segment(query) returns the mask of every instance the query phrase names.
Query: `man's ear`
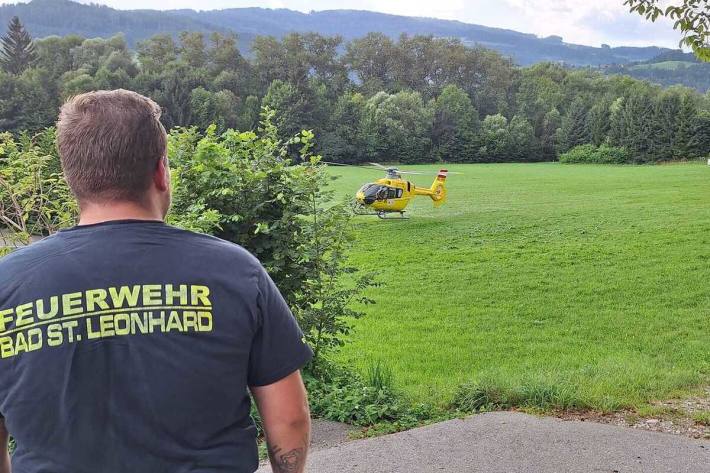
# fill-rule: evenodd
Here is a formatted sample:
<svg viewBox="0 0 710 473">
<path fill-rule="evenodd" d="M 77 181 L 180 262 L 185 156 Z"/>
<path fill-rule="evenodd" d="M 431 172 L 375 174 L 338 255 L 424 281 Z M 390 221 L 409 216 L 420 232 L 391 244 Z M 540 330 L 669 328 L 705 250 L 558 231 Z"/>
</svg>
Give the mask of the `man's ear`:
<svg viewBox="0 0 710 473">
<path fill-rule="evenodd" d="M 156 187 L 159 191 L 164 192 L 168 191 L 170 187 L 170 175 L 167 158 L 161 158 L 158 162 L 155 171 L 153 179 Z"/>
</svg>

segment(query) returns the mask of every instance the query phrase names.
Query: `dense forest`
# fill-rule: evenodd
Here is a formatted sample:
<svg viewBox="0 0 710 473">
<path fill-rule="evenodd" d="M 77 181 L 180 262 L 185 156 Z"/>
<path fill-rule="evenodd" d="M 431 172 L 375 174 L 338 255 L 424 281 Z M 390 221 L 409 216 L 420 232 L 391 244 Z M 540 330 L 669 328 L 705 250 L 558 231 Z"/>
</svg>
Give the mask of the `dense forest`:
<svg viewBox="0 0 710 473">
<path fill-rule="evenodd" d="M 121 35 L 108 39 L 85 39 L 78 36 L 50 37 L 32 42 L 32 52 L 10 68 L 7 63 L 14 53 L 5 51 L 0 83 L 0 129 L 9 131 L 36 130 L 52 125 L 61 102 L 69 96 L 89 90 L 129 88 L 154 98 L 163 108 L 166 127 L 186 126 L 251 129 L 257 125 L 262 106 L 275 110 L 275 122 L 284 139 L 305 128 L 314 130 L 321 151 L 327 160 L 352 163 L 369 161 L 414 163 L 435 161 L 466 162 L 535 161 L 558 159 L 559 155 L 581 144 L 624 148 L 631 163 L 691 158 L 706 155 L 710 149 L 710 97 L 685 87 L 664 88 L 624 76 L 608 76 L 589 70 L 572 70 L 548 62 L 521 69 L 495 51 L 464 46 L 459 40 L 403 35 L 396 42 L 378 32 L 345 43 L 341 37 L 291 33 L 280 39 L 264 36 L 253 39 L 250 58 L 241 53 L 234 34 L 185 32 L 175 39 L 170 35 L 158 35 L 141 42 L 132 50 Z"/>
</svg>

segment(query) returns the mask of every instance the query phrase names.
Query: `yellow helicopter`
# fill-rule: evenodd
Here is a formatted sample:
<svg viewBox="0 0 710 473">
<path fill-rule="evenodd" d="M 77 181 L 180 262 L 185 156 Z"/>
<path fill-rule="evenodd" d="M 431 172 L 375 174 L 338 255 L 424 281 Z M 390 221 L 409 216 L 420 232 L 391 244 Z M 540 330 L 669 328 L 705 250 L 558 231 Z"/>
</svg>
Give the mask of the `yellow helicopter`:
<svg viewBox="0 0 710 473">
<path fill-rule="evenodd" d="M 371 167 L 386 172 L 385 177 L 364 185 L 358 190 L 355 196 L 355 213 L 362 215 L 375 215 L 382 219 L 395 218 L 405 218 L 405 210 L 409 203 L 417 196 L 428 196 L 432 199 L 434 207 L 438 207 L 446 202 L 447 192 L 445 184 L 449 171 L 442 169 L 435 174 L 435 179 L 430 187 L 417 187 L 411 182 L 402 178 L 402 175 L 433 175 L 428 173 L 413 171 L 406 171 L 393 167 L 387 167 L 377 163 L 369 163 Z M 398 213 L 399 217 L 389 217 Z"/>
</svg>

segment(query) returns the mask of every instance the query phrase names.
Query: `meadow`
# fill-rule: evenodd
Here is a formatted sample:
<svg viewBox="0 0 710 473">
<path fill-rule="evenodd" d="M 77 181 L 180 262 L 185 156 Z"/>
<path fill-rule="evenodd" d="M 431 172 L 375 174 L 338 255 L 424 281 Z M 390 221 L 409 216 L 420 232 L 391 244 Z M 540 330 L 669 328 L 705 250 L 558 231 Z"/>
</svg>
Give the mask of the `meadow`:
<svg viewBox="0 0 710 473">
<path fill-rule="evenodd" d="M 410 204 L 409 221 L 382 221 L 374 217 L 356 217 L 357 244 L 350 259 L 362 270 L 376 270 L 384 286 L 369 291 L 378 304 L 366 308 L 367 316 L 355 322 L 355 330 L 338 358 L 363 371 L 380 362 L 393 370 L 395 386 L 414 399 L 446 405 L 462 383 L 475 383 L 503 390 L 548 394 L 563 400 L 562 404 L 608 410 L 687 393 L 710 382 L 710 169 L 698 163 L 652 166 L 648 167 L 544 164 L 449 165 L 448 169 L 465 174 L 448 177 L 449 202 L 437 210 L 428 199 L 421 198 Z M 354 193 L 360 185 L 381 177 L 368 169 L 333 168 L 339 195 Z M 410 176 L 415 184 L 429 186 L 431 177 Z M 435 171 L 438 166 L 413 166 L 415 170 Z"/>
</svg>

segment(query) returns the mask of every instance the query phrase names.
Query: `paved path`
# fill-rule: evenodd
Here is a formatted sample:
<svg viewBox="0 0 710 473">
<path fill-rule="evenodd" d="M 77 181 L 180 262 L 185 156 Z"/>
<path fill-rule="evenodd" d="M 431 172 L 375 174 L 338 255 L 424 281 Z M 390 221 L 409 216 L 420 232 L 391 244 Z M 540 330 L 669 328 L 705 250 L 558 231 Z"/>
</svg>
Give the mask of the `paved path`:
<svg viewBox="0 0 710 473">
<path fill-rule="evenodd" d="M 383 437 L 354 441 L 314 451 L 309 459 L 308 473 L 427 473 L 450 472 L 521 473 L 573 473 L 577 472 L 630 473 L 710 473 L 710 441 L 694 440 L 684 437 L 589 422 L 565 421 L 553 418 L 540 418 L 520 413 L 497 412 L 477 415 L 461 420 L 453 420 Z M 270 472 L 269 467 L 264 467 L 259 472 Z"/>
</svg>

